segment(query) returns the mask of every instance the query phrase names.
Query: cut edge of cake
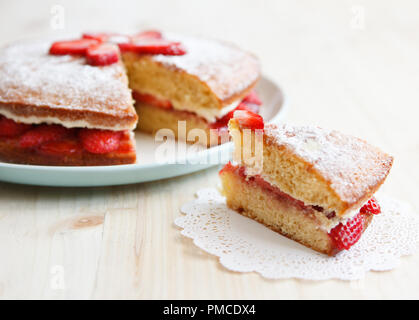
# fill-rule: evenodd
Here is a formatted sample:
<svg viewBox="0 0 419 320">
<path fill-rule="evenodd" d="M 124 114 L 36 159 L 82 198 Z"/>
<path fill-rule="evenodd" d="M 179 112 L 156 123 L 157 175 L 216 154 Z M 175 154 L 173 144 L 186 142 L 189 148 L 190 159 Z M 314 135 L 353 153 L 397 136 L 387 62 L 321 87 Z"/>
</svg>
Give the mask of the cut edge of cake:
<svg viewBox="0 0 419 320">
<path fill-rule="evenodd" d="M 229 123 L 229 129 L 235 143 L 235 149 L 240 148 L 234 159 L 242 160 L 235 165 L 228 163 L 220 172 L 223 194 L 229 207 L 283 235 L 319 252 L 333 256 L 344 249 L 348 249 L 357 242 L 372 220 L 374 215 L 382 212 L 373 195 L 386 178 L 393 162 L 393 158 L 362 140 L 333 131 L 328 131 L 317 127 L 263 124 L 263 120 L 254 115 L 236 112 Z M 250 142 L 245 140 L 246 129 L 250 129 L 251 156 L 255 159 L 256 141 L 258 132 L 257 127 L 261 131 L 263 148 L 262 163 L 243 160 L 243 145 Z M 353 191 L 349 192 L 353 187 L 349 182 L 346 186 L 344 181 L 353 181 L 354 176 L 360 184 Z M 348 165 L 347 160 L 354 160 L 351 154 L 355 154 L 359 161 Z M 359 179 L 359 174 L 373 175 L 370 179 Z M 336 149 L 323 152 L 319 151 L 319 143 L 321 148 Z M 327 161 L 327 157 L 334 157 L 333 161 Z M 331 170 L 326 175 L 325 166 Z M 359 168 L 360 162 L 365 167 Z"/>
<path fill-rule="evenodd" d="M 341 217 L 350 216 L 365 204 L 384 182 L 393 164 L 393 157 L 385 153 L 379 149 L 358 138 L 343 134 L 337 131 L 307 126 L 296 127 L 286 124 L 279 125 L 273 124 L 267 124 L 264 129 L 263 142 L 263 165 L 262 174 L 265 179 L 285 192 L 308 205 L 314 205 L 319 206 Z M 230 132 L 241 129 L 234 118 L 229 125 Z M 297 127 L 300 131 L 296 132 Z"/>
</svg>

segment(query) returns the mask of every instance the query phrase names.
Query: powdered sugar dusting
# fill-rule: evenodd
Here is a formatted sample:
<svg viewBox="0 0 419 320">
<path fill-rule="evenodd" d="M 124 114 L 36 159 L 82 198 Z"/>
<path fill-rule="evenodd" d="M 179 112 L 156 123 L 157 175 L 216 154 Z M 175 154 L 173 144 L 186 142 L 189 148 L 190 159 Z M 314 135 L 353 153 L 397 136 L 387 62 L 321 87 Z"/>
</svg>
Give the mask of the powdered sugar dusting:
<svg viewBox="0 0 419 320">
<path fill-rule="evenodd" d="M 220 99 L 225 99 L 245 89 L 250 85 L 257 80 L 260 74 L 260 66 L 256 57 L 232 45 L 218 41 L 202 38 L 198 38 L 168 33 L 163 36 L 170 40 L 181 42 L 188 52 L 184 55 L 180 56 L 173 56 L 157 55 L 152 58 L 156 61 L 159 61 L 167 66 L 182 70 L 196 76 L 202 81 L 207 83 Z"/>
<path fill-rule="evenodd" d="M 7 103 L 27 104 L 37 106 L 47 106 L 51 108 L 61 108 L 94 111 L 111 114 L 119 114 L 129 112 L 133 112 L 131 95 L 127 85 L 127 81 L 123 65 L 119 63 L 104 67 L 94 67 L 86 64 L 85 58 L 70 56 L 55 56 L 47 54 L 51 43 L 50 41 L 38 41 L 34 42 L 21 42 L 3 48 L 0 52 L 0 102 Z"/>
<path fill-rule="evenodd" d="M 342 200 L 351 203 L 358 201 L 367 192 L 382 181 L 387 176 L 392 164 L 393 158 L 375 147 L 360 139 L 340 133 L 340 132 L 327 130 L 316 127 L 305 126 L 297 127 L 285 124 L 279 125 L 268 124 L 265 129 L 265 133 L 269 140 L 279 146 L 283 146 L 313 166 L 326 180 L 330 182 L 332 187 Z"/>
</svg>

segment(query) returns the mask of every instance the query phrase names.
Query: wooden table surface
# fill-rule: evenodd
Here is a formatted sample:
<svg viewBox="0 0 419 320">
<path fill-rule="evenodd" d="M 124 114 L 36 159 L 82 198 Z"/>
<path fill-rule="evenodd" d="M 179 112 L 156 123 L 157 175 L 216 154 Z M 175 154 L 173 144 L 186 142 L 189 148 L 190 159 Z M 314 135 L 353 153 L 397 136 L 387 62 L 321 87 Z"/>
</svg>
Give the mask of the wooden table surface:
<svg viewBox="0 0 419 320">
<path fill-rule="evenodd" d="M 256 53 L 262 61 L 264 73 L 284 87 L 289 103 L 288 121 L 301 124 L 313 124 L 336 129 L 367 139 L 395 156 L 394 167 L 383 189 L 392 196 L 411 203 L 418 212 L 419 114 L 419 1 L 352 0 L 340 1 L 243 1 L 77 1 L 4 1 L 0 2 L 0 44 L 20 38 L 93 30 L 116 30 L 152 28 L 212 36 L 234 42 Z M 217 185 L 217 167 L 179 178 L 128 186 L 95 188 L 49 188 L 0 183 L 0 298 L 218 298 L 222 299 L 301 298 L 419 298 L 419 255 L 403 258 L 399 267 L 389 272 L 371 272 L 361 281 L 348 282 L 338 281 L 266 280 L 256 274 L 233 273 L 222 268 L 216 258 L 195 247 L 190 240 L 182 237 L 172 221 L 180 215 L 179 206 L 192 199 L 197 188 Z M 56 29 L 57 24 L 50 24 L 57 7 L 64 12 L 64 29 Z"/>
</svg>

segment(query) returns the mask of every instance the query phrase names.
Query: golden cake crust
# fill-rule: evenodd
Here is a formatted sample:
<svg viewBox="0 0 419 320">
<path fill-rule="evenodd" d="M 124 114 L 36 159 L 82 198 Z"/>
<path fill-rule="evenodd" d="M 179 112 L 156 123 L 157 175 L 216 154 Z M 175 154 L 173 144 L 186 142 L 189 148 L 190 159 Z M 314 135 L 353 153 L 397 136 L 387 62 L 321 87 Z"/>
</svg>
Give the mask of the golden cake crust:
<svg viewBox="0 0 419 320">
<path fill-rule="evenodd" d="M 210 90 L 214 93 L 222 104 L 228 104 L 244 96 L 243 93 L 249 91 L 255 84 L 260 76 L 260 65 L 258 60 L 254 55 L 247 52 L 230 43 L 201 37 L 194 37 L 169 33 L 165 33 L 164 37 L 171 40 L 181 42 L 186 49 L 187 53 L 181 56 L 171 56 L 157 55 L 152 57 L 153 60 L 162 64 L 167 67 L 182 71 L 194 76 L 207 85 Z"/>
<path fill-rule="evenodd" d="M 393 158 L 379 149 L 362 140 L 333 130 L 331 131 L 315 127 L 304 126 L 298 127 L 287 125 L 278 125 L 268 124 L 265 128 L 264 143 L 266 151 L 274 149 L 279 150 L 295 163 L 300 165 L 300 170 L 295 174 L 304 180 L 314 177 L 319 183 L 311 187 L 319 188 L 318 193 L 330 193 L 330 199 L 334 204 L 329 206 L 325 203 L 318 203 L 335 210 L 338 215 L 342 216 L 349 210 L 362 206 L 375 193 L 385 180 L 392 166 Z M 264 171 L 272 159 L 264 158 Z M 290 193 L 294 197 L 298 190 Z M 267 172 L 268 177 L 274 172 Z M 273 182 L 277 181 L 274 176 Z"/>
<path fill-rule="evenodd" d="M 60 124 L 66 127 L 85 127 L 115 130 L 132 130 L 136 125 L 137 119 L 124 67 L 121 62 L 110 66 L 102 67 L 94 67 L 87 64 L 84 58 L 67 55 L 61 56 L 48 55 L 51 41 L 33 41 L 16 43 L 0 49 L 0 114 L 20 122 L 29 123 L 39 123 L 44 122 Z"/>
<path fill-rule="evenodd" d="M 140 55 L 133 53 L 124 53 L 123 58 L 127 68 L 133 90 L 171 100 L 175 108 L 183 107 L 190 101 L 182 101 L 179 96 L 183 95 L 179 88 L 164 87 L 169 78 L 171 82 L 178 83 L 185 80 L 185 86 L 197 88 L 195 94 L 205 96 L 199 101 L 192 102 L 188 111 L 193 111 L 194 107 L 221 109 L 230 104 L 244 98 L 252 89 L 260 78 L 260 65 L 258 59 L 253 55 L 238 48 L 231 44 L 215 40 L 165 33 L 164 38 L 181 42 L 186 49 L 187 54 L 179 56 L 153 55 Z M 146 74 L 154 74 L 154 82 L 149 78 L 144 78 Z M 163 90 L 153 90 L 157 87 Z M 173 91 L 172 98 L 168 96 Z M 198 84 L 203 87 L 197 89 Z M 186 96 L 191 92 L 185 92 Z"/>
</svg>

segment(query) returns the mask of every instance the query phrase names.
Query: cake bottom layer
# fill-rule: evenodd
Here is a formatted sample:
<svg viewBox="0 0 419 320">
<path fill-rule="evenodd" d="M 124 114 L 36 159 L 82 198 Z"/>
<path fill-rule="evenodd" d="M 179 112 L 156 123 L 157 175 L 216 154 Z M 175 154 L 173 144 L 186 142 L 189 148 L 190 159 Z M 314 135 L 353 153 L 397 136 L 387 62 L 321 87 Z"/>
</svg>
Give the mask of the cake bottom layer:
<svg viewBox="0 0 419 320">
<path fill-rule="evenodd" d="M 171 130 L 175 138 L 191 144 L 198 143 L 209 147 L 230 141 L 227 128 L 217 129 L 211 129 L 209 123 L 204 119 L 189 112 L 163 108 L 140 102 L 136 102 L 135 106 L 139 117 L 137 129 L 149 133 L 154 134 L 161 129 L 167 129 Z M 185 121 L 185 127 L 183 128 L 179 121 Z"/>
<path fill-rule="evenodd" d="M 121 139 L 118 150 L 105 154 L 95 154 L 84 151 L 79 151 L 72 154 L 64 155 L 51 155 L 39 153 L 32 149 L 25 149 L 20 147 L 17 139 L 0 138 L 0 161 L 18 164 L 56 166 L 104 166 L 113 165 L 132 164 L 136 162 L 135 141 L 132 133 L 126 132 Z"/>
<path fill-rule="evenodd" d="M 234 171 L 225 170 L 220 173 L 223 189 L 223 193 L 226 198 L 227 204 L 232 209 L 237 211 L 244 216 L 248 217 L 261 223 L 273 230 L 316 251 L 332 256 L 340 252 L 326 230 L 322 229 L 318 221 L 309 211 L 294 205 L 287 199 L 279 197 L 255 182 L 250 180 Z M 364 231 L 372 219 L 372 215 L 365 219 L 364 226 Z"/>
</svg>

